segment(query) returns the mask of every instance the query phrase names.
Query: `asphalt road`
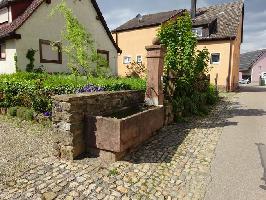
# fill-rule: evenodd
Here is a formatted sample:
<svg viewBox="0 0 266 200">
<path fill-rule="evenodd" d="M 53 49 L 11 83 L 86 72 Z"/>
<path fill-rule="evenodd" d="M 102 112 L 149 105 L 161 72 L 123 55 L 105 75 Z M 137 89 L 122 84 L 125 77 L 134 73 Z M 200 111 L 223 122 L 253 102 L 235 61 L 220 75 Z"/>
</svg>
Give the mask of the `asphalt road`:
<svg viewBox="0 0 266 200">
<path fill-rule="evenodd" d="M 243 86 L 238 94 L 234 97 L 227 125 L 225 126 L 217 147 L 215 159 L 213 161 L 211 171 L 212 180 L 208 187 L 207 192 L 205 196 L 205 200 L 266 200 L 266 87 L 250 86 Z"/>
</svg>

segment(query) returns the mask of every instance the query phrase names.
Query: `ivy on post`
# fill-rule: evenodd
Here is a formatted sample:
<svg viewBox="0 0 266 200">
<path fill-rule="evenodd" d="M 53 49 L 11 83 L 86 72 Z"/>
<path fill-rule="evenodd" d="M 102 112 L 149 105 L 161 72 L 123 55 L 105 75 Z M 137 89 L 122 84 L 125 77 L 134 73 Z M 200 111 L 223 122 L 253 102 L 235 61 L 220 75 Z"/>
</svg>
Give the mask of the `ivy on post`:
<svg viewBox="0 0 266 200">
<path fill-rule="evenodd" d="M 173 19 L 162 25 L 157 34 L 162 44 L 166 47 L 166 51 L 164 69 L 164 89 L 165 99 L 172 104 L 174 113 L 176 118 L 182 116 L 192 114 L 199 114 L 204 111 L 204 107 L 208 102 L 208 98 L 211 98 L 209 81 L 207 79 L 207 74 L 209 70 L 208 64 L 209 60 L 209 54 L 207 48 L 200 51 L 196 51 L 197 43 L 197 39 L 195 35 L 192 31 L 192 21 L 189 13 L 185 12 L 183 16 Z"/>
</svg>

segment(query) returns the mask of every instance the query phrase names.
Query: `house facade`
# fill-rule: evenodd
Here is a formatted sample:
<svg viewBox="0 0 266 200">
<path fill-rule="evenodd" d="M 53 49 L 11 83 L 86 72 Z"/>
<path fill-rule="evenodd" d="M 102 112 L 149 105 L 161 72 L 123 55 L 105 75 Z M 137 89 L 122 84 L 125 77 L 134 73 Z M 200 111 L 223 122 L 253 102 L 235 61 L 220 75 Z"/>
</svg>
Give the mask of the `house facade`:
<svg viewBox="0 0 266 200">
<path fill-rule="evenodd" d="M 252 52 L 248 52 L 241 54 L 240 59 L 240 65 L 239 69 L 240 73 L 240 79 L 248 79 L 253 83 L 259 83 L 261 74 L 264 73 L 266 73 L 266 50 L 264 49 L 261 50 L 253 51 Z"/>
<path fill-rule="evenodd" d="M 64 29 L 65 21 L 62 15 L 56 14 L 53 16 L 49 16 L 53 9 L 61 1 L 49 0 L 4 0 L 0 2 L 0 39 L 1 43 L 0 73 L 14 73 L 18 70 L 25 70 L 26 66 L 30 61 L 25 57 L 29 49 L 36 50 L 34 66 L 36 67 L 41 67 L 48 72 L 68 72 L 67 63 L 67 58 L 61 50 L 62 46 L 62 41 L 61 34 Z M 73 13 L 84 26 L 91 34 L 95 42 L 95 47 L 102 56 L 107 59 L 111 70 L 113 74 L 117 74 L 117 57 L 119 52 L 121 51 L 115 42 L 108 28 L 100 10 L 95 0 L 84 0 L 82 1 L 66 0 L 68 7 L 70 7 Z M 56 48 L 50 44 L 58 43 Z"/>
<path fill-rule="evenodd" d="M 197 49 L 201 50 L 206 47 L 210 53 L 210 74 L 211 82 L 222 89 L 230 90 L 234 90 L 238 87 L 240 55 L 240 47 L 242 42 L 243 36 L 244 4 L 242 1 L 229 3 L 220 5 L 216 5 L 205 8 L 195 8 L 195 14 L 193 18 L 193 32 L 197 35 L 198 41 Z M 153 40 L 156 36 L 158 30 L 161 24 L 175 17 L 181 16 L 185 10 L 175 10 L 171 11 L 141 16 L 139 15 L 112 31 L 113 36 L 116 42 L 122 50 L 122 54 L 118 56 L 118 74 L 124 76 L 128 74 L 127 67 L 133 60 L 146 66 L 146 53 L 145 46 L 151 45 Z"/>
</svg>

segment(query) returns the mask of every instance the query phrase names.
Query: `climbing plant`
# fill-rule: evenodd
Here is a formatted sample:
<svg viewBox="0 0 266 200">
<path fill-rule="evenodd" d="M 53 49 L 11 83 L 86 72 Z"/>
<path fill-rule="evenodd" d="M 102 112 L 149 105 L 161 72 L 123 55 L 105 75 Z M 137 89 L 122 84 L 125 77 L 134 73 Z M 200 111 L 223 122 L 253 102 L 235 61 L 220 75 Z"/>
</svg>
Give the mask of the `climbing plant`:
<svg viewBox="0 0 266 200">
<path fill-rule="evenodd" d="M 27 64 L 26 69 L 27 72 L 33 72 L 34 66 L 35 58 L 34 58 L 37 51 L 33 49 L 28 49 L 26 56 L 26 57 L 29 61 L 29 64 Z M 17 61 L 17 56 L 15 57 L 16 59 Z"/>
<path fill-rule="evenodd" d="M 208 66 L 209 58 L 209 53 L 207 49 L 203 49 L 202 51 L 196 50 L 197 44 L 197 39 L 195 35 L 192 31 L 192 21 L 189 13 L 186 13 L 182 16 L 171 20 L 161 26 L 158 32 L 158 36 L 161 42 L 166 48 L 164 75 L 164 90 L 167 100 L 172 103 L 175 113 L 180 113 L 184 114 L 193 113 L 199 113 L 207 100 L 206 100 L 210 85 L 206 75 L 209 70 Z"/>
<path fill-rule="evenodd" d="M 18 58 L 16 53 L 15 52 L 14 59 L 16 71 L 17 72 L 19 72 L 18 63 Z"/>
<path fill-rule="evenodd" d="M 52 11 L 51 15 L 56 15 L 54 14 L 59 13 L 64 16 L 65 22 L 65 27 L 62 33 L 63 41 L 64 39 L 62 50 L 66 53 L 68 60 L 68 66 L 74 74 L 84 73 L 88 76 L 104 76 L 108 71 L 108 67 L 107 62 L 104 58 L 97 54 L 97 50 L 95 48 L 94 40 L 92 39 L 92 35 L 87 30 L 79 21 L 77 17 L 73 13 L 71 9 L 69 8 L 64 0 L 62 0 Z"/>
</svg>

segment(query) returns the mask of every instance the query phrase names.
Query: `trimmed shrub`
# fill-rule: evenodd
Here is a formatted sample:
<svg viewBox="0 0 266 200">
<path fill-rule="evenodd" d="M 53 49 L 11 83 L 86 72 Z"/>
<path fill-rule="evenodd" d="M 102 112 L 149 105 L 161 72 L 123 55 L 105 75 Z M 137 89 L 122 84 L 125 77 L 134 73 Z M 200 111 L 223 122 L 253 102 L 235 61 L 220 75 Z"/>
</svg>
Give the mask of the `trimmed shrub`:
<svg viewBox="0 0 266 200">
<path fill-rule="evenodd" d="M 17 117 L 17 109 L 19 108 L 15 107 L 10 107 L 12 108 L 9 108 L 7 112 L 9 116 L 15 117 L 16 115 Z"/>
<path fill-rule="evenodd" d="M 24 107 L 21 107 L 17 108 L 17 117 L 23 120 L 30 121 L 32 121 L 34 118 L 34 111 L 31 109 Z"/>
<path fill-rule="evenodd" d="M 27 109 L 24 113 L 23 119 L 27 121 L 32 121 L 34 118 L 34 111 L 30 109 Z"/>
<path fill-rule="evenodd" d="M 19 107 L 17 110 L 17 117 L 21 119 L 24 119 L 25 114 L 27 110 L 27 108 L 23 107 Z"/>
<path fill-rule="evenodd" d="M 51 96 L 55 95 L 68 94 L 88 92 L 107 91 L 130 90 L 146 90 L 146 81 L 142 79 L 136 78 L 119 78 L 115 77 L 107 78 L 93 78 L 95 77 L 88 78 L 84 76 L 78 76 L 63 74 L 34 73 L 20 72 L 10 75 L 0 75 L 0 93 L 3 93 L 3 98 L 0 98 L 0 107 L 7 107 L 5 108 L 20 106 L 18 107 L 23 107 L 32 108 L 34 111 L 43 113 L 47 112 L 51 112 L 52 106 Z"/>
<path fill-rule="evenodd" d="M 215 86 L 211 85 L 210 85 L 206 93 L 206 100 L 207 104 L 212 105 L 214 105 L 219 100 L 218 91 L 216 91 Z"/>
</svg>

